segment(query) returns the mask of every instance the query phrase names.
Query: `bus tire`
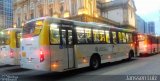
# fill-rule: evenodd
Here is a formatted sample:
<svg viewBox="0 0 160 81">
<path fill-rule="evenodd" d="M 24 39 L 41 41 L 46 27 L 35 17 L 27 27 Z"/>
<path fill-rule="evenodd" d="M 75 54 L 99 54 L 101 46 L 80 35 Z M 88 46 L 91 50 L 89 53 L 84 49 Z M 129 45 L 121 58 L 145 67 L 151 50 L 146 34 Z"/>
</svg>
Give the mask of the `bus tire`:
<svg viewBox="0 0 160 81">
<path fill-rule="evenodd" d="M 131 58 L 134 57 L 134 51 L 132 50 L 129 52 L 128 59 L 129 60 L 133 59 Z"/>
<path fill-rule="evenodd" d="M 97 54 L 96 54 L 92 56 L 90 60 L 90 68 L 93 70 L 98 69 L 100 67 L 101 61 L 100 56 Z"/>
</svg>

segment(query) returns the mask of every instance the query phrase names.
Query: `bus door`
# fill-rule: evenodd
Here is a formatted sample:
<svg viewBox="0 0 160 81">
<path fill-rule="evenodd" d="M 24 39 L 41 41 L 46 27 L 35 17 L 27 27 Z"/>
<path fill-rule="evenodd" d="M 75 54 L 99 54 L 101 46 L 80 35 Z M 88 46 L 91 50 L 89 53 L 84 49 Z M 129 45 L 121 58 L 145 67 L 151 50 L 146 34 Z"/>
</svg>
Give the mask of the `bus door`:
<svg viewBox="0 0 160 81">
<path fill-rule="evenodd" d="M 113 31 L 110 33 L 112 33 L 111 38 L 112 36 L 112 44 L 113 42 L 112 47 L 112 57 L 115 58 L 116 58 L 119 50 L 118 48 L 117 37 L 117 32 Z"/>
<path fill-rule="evenodd" d="M 73 41 L 73 32 L 71 28 L 65 27 L 67 28 L 61 28 L 61 40 L 63 48 L 64 51 L 65 49 L 65 51 L 64 55 L 65 53 L 64 57 L 65 55 L 64 59 L 67 65 L 65 66 L 69 66 L 66 68 L 73 68 L 74 66 L 74 50 L 73 46 L 74 48 Z"/>
</svg>

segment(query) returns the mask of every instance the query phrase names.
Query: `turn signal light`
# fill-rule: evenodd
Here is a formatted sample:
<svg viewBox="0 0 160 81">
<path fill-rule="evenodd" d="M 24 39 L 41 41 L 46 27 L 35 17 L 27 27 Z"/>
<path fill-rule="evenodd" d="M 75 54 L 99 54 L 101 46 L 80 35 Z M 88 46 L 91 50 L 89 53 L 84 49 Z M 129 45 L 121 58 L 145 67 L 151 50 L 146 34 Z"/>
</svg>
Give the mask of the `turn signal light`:
<svg viewBox="0 0 160 81">
<path fill-rule="evenodd" d="M 45 60 L 44 57 L 44 53 L 41 49 L 40 52 L 40 62 L 43 62 Z"/>
<path fill-rule="evenodd" d="M 14 53 L 12 49 L 10 51 L 10 58 L 14 58 Z"/>
</svg>

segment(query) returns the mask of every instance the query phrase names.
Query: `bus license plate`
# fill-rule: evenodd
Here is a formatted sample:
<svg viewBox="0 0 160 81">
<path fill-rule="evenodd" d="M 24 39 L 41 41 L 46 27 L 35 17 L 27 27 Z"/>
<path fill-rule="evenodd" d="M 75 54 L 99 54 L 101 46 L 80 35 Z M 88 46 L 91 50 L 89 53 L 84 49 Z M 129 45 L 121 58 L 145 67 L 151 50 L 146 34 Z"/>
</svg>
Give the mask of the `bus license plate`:
<svg viewBox="0 0 160 81">
<path fill-rule="evenodd" d="M 22 57 L 26 57 L 26 52 L 22 52 Z"/>
</svg>

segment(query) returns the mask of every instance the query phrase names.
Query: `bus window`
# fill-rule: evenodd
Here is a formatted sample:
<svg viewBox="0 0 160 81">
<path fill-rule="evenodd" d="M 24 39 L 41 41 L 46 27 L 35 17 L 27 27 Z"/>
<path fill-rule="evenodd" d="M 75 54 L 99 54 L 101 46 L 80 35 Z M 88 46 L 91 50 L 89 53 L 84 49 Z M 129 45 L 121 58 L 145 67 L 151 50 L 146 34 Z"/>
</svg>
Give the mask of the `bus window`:
<svg viewBox="0 0 160 81">
<path fill-rule="evenodd" d="M 79 44 L 86 43 L 85 33 L 84 32 L 84 28 L 77 27 L 76 29 L 77 33 L 77 40 Z"/>
<path fill-rule="evenodd" d="M 127 32 L 126 35 L 127 43 L 130 43 L 129 36 L 129 34 Z"/>
<path fill-rule="evenodd" d="M 109 31 L 105 31 L 106 37 L 106 43 L 110 43 L 110 36 Z"/>
<path fill-rule="evenodd" d="M 92 38 L 91 33 L 91 29 L 87 28 L 85 28 L 85 36 L 87 40 L 87 43 L 92 43 Z"/>
<path fill-rule="evenodd" d="M 118 32 L 119 42 L 119 43 L 123 43 L 123 39 L 122 32 Z"/>
<path fill-rule="evenodd" d="M 105 43 L 105 34 L 104 30 L 99 30 L 100 38 L 100 43 Z"/>
<path fill-rule="evenodd" d="M 133 38 L 132 34 L 128 34 L 129 36 L 129 42 L 133 42 Z"/>
<path fill-rule="evenodd" d="M 58 25 L 54 24 L 51 24 L 50 27 L 50 40 L 51 44 L 60 44 L 60 37 Z"/>
<path fill-rule="evenodd" d="M 124 33 L 122 33 L 123 41 L 123 43 L 126 43 L 127 39 L 126 38 L 126 34 Z"/>
<path fill-rule="evenodd" d="M 113 44 L 117 44 L 117 39 L 116 32 L 112 32 L 113 42 Z"/>
<path fill-rule="evenodd" d="M 8 34 L 4 34 L 3 36 L 2 34 L 1 42 L 2 40 L 2 45 L 9 45 L 10 43 L 10 38 L 9 40 L 10 36 Z"/>
<path fill-rule="evenodd" d="M 40 26 L 36 26 L 33 32 L 34 35 L 38 35 L 40 33 L 41 29 L 41 27 Z"/>
<path fill-rule="evenodd" d="M 9 38 L 5 38 L 5 45 L 9 45 L 10 43 Z"/>
<path fill-rule="evenodd" d="M 62 30 L 62 44 L 65 45 L 66 45 L 66 30 Z M 69 43 L 70 45 L 71 43 L 71 39 L 72 41 L 71 37 L 68 37 Z M 69 34 L 71 34 L 70 31 Z M 71 36 L 73 35 L 68 35 Z"/>
<path fill-rule="evenodd" d="M 95 43 L 100 43 L 100 37 L 98 29 L 93 29 L 94 42 Z"/>
<path fill-rule="evenodd" d="M 31 34 L 35 36 L 40 34 L 41 30 L 43 26 L 43 21 L 41 19 L 40 21 L 32 22 L 33 23 L 28 23 L 24 26 L 23 31 L 24 36 L 28 34 Z M 40 24 L 40 22 L 41 22 L 41 23 Z"/>
<path fill-rule="evenodd" d="M 68 44 L 70 45 L 74 44 L 73 43 L 72 35 L 73 37 L 72 32 L 71 30 L 68 30 Z"/>
</svg>

